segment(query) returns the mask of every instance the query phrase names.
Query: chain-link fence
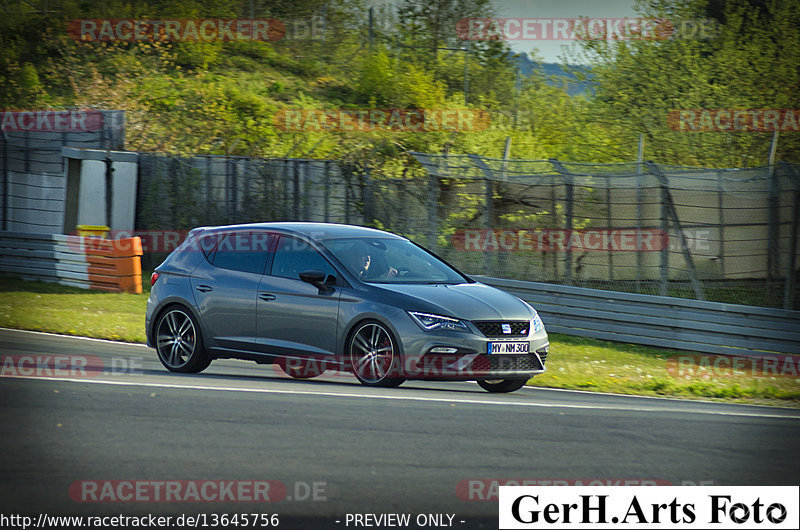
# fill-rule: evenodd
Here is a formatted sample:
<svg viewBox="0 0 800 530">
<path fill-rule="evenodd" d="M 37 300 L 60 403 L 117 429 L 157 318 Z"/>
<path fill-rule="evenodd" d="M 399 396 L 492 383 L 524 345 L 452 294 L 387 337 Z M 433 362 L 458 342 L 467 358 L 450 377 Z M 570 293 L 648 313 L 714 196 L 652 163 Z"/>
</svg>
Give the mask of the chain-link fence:
<svg viewBox="0 0 800 530">
<path fill-rule="evenodd" d="M 426 171 L 409 171 L 405 178 L 387 178 L 368 166 L 321 160 L 272 160 L 231 157 L 176 158 L 141 155 L 137 229 L 175 229 L 243 222 L 291 220 L 338 222 L 373 226 L 402 234 L 426 246 L 467 273 L 606 289 L 773 307 L 800 309 L 797 283 L 799 167 L 784 163 L 757 169 L 711 169 L 665 166 L 648 163 L 600 164 L 491 159 L 470 155 L 437 155 L 414 153 L 408 167 L 418 164 Z"/>
<path fill-rule="evenodd" d="M 185 229 L 203 225 L 218 225 L 251 222 L 290 221 L 294 220 L 363 224 L 364 187 L 360 181 L 361 175 L 346 171 L 336 162 L 321 160 L 281 159 L 263 159 L 219 156 L 173 157 L 141 152 L 139 160 L 139 176 L 136 229 Z"/>
</svg>

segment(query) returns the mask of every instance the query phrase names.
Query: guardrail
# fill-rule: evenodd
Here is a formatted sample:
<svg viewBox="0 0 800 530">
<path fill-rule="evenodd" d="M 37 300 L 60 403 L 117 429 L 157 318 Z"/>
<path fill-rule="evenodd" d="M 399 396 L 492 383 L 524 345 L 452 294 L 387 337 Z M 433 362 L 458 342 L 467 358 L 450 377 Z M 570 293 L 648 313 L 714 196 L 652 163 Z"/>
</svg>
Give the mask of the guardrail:
<svg viewBox="0 0 800 530">
<path fill-rule="evenodd" d="M 504 290 L 532 304 L 541 315 L 548 331 L 606 340 L 723 355 L 759 356 L 767 353 L 800 354 L 800 312 L 659 296 L 635 294 L 533 282 L 474 276 L 476 280 Z"/>
<path fill-rule="evenodd" d="M 42 234 L 11 232 L 0 232 L 0 272 L 14 274 L 26 279 L 54 282 L 84 288 L 117 292 L 142 293 L 141 266 L 142 245 L 139 237 L 111 240 L 56 234 Z"/>
</svg>

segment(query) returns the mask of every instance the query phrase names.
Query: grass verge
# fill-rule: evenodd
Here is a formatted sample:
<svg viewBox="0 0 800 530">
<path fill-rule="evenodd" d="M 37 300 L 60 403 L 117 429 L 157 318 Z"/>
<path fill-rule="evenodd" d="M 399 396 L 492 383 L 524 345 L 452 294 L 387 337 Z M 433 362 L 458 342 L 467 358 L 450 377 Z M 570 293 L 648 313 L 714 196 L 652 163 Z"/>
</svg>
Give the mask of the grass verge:
<svg viewBox="0 0 800 530">
<path fill-rule="evenodd" d="M 47 332 L 131 342 L 145 342 L 144 319 L 148 290 L 141 294 L 113 293 L 95 291 L 43 282 L 27 281 L 0 275 L 0 327 Z"/>
<path fill-rule="evenodd" d="M 670 358 L 689 355 L 693 353 L 552 334 L 547 372 L 533 378 L 529 384 L 533 386 L 629 394 L 732 401 L 795 407 L 800 408 L 800 377 L 755 377 L 740 373 L 693 376 L 680 375 L 669 369 Z M 145 342 L 144 317 L 148 292 L 136 295 L 98 292 L 41 282 L 31 282 L 0 275 L 0 327 L 31 330 L 132 342 Z"/>
</svg>

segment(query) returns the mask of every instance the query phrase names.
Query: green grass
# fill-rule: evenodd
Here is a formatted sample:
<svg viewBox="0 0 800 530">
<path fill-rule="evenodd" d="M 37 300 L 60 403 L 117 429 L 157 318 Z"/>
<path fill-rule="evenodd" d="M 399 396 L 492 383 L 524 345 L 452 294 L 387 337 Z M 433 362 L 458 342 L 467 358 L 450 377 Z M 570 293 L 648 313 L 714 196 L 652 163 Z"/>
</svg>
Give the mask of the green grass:
<svg viewBox="0 0 800 530">
<path fill-rule="evenodd" d="M 557 334 L 551 334 L 551 352 L 548 357 L 548 371 L 535 377 L 530 383 L 536 386 L 630 394 L 734 401 L 800 407 L 800 377 L 769 377 L 734 374 L 707 373 L 693 376 L 679 375 L 668 369 L 670 357 L 695 355 L 690 351 L 678 351 L 576 337 Z"/>
<path fill-rule="evenodd" d="M 148 290 L 141 294 L 109 293 L 88 290 L 51 283 L 27 281 L 2 276 L 0 280 L 0 327 L 48 332 L 129 342 L 145 342 L 144 319 Z"/>
<path fill-rule="evenodd" d="M 668 361 L 670 357 L 694 353 L 646 347 L 556 334 L 552 334 L 547 372 L 533 378 L 529 384 L 533 386 L 630 394 L 730 401 L 800 407 L 800 379 L 796 377 L 748 377 L 743 375 L 704 377 L 682 377 L 668 372 Z M 130 342 L 145 342 L 144 317 L 148 292 L 136 295 L 97 292 L 42 282 L 29 282 L 0 275 L 0 327 L 33 330 Z M 149 282 L 145 282 L 145 289 L 149 289 Z"/>
</svg>

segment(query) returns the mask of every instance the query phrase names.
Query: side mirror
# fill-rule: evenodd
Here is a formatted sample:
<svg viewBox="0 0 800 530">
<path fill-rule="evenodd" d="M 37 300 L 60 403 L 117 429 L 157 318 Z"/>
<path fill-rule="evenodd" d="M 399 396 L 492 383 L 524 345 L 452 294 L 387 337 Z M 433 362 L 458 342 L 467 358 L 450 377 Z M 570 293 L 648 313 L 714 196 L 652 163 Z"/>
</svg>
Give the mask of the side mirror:
<svg viewBox="0 0 800 530">
<path fill-rule="evenodd" d="M 299 273 L 299 278 L 303 281 L 312 285 L 313 285 L 323 292 L 329 288 L 325 281 L 326 279 L 326 274 L 320 270 L 310 270 Z"/>
</svg>

